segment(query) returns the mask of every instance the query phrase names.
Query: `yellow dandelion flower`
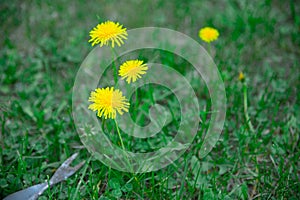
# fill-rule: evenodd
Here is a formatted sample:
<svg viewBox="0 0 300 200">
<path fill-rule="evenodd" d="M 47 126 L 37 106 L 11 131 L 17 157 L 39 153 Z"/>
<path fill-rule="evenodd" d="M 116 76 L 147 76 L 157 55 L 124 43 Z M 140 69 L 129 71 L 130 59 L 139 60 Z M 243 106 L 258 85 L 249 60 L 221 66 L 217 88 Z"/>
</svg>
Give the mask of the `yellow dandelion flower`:
<svg viewBox="0 0 300 200">
<path fill-rule="evenodd" d="M 117 89 L 115 90 L 114 91 L 114 87 L 108 87 L 104 88 L 98 88 L 91 92 L 90 96 L 88 100 L 89 101 L 94 103 L 88 106 L 89 110 L 97 111 L 97 114 L 99 117 L 104 116 L 105 119 L 109 118 L 114 119 L 116 118 L 116 113 L 118 112 L 121 116 L 123 113 L 123 111 L 128 112 L 129 105 L 130 105 L 128 101 L 125 96 L 123 96 L 121 91 Z"/>
<path fill-rule="evenodd" d="M 199 30 L 199 37 L 204 41 L 208 43 L 209 43 L 218 39 L 219 34 L 218 30 L 215 29 L 210 27 L 206 27 Z"/>
<path fill-rule="evenodd" d="M 134 82 L 139 78 L 141 78 L 141 75 L 145 74 L 148 69 L 148 66 L 145 64 L 143 64 L 143 61 L 139 60 L 131 60 L 127 61 L 121 65 L 119 71 L 119 75 L 123 78 L 121 79 L 126 79 L 127 83 Z"/>
<path fill-rule="evenodd" d="M 124 43 L 123 40 L 127 39 L 127 33 L 126 28 L 122 28 L 124 27 L 118 23 L 117 23 L 110 21 L 106 21 L 106 22 L 99 24 L 90 31 L 90 35 L 91 39 L 88 41 L 92 43 L 92 47 L 93 46 L 100 43 L 100 47 L 102 47 L 104 45 L 109 45 L 109 42 L 111 42 L 112 49 L 113 47 L 114 49 L 115 43 L 119 46 Z"/>
<path fill-rule="evenodd" d="M 239 75 L 238 80 L 242 82 L 245 80 L 245 76 L 243 72 L 240 72 Z"/>
</svg>

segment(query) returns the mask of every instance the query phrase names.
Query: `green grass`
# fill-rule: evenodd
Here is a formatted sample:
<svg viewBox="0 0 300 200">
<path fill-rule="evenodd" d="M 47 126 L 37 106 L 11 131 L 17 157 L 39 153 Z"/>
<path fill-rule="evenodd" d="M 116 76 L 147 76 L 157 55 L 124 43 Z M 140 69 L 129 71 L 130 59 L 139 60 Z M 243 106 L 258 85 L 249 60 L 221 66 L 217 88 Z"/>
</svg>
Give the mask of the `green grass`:
<svg viewBox="0 0 300 200">
<path fill-rule="evenodd" d="M 300 8 L 296 1 L 240 1 L 236 0 L 212 1 L 143 1 L 121 2 L 113 0 L 108 3 L 96 3 L 80 1 L 55 1 L 33 1 L 29 2 L 5 1 L 0 2 L 1 37 L 0 64 L 0 125 L 0 198 L 17 191 L 49 179 L 64 160 L 75 152 L 80 151 L 80 157 L 75 161 L 87 160 L 86 165 L 72 177 L 48 190 L 39 199 L 219 199 L 300 199 L 300 188 L 299 99 L 300 15 Z M 88 43 L 90 29 L 100 21 L 109 19 L 118 21 L 129 29 L 146 26 L 157 26 L 175 29 L 188 35 L 203 44 L 198 37 L 198 29 L 204 26 L 213 26 L 219 30 L 221 36 L 213 45 L 214 60 L 220 71 L 226 88 L 227 108 L 225 125 L 219 141 L 212 151 L 200 161 L 198 152 L 209 121 L 209 109 L 210 101 L 208 92 L 204 85 L 196 81 L 191 83 L 200 98 L 202 124 L 198 134 L 189 150 L 171 165 L 159 171 L 134 175 L 113 170 L 91 156 L 83 146 L 76 132 L 72 117 L 72 89 L 77 71 L 84 58 L 93 48 Z M 183 61 L 165 52 L 148 51 L 143 58 L 151 60 L 151 54 L 159 62 L 171 66 L 186 75 L 191 72 L 189 67 L 182 68 Z M 244 114 L 243 86 L 237 79 L 239 71 L 245 72 L 248 86 L 248 97 L 249 115 L 255 130 L 254 134 L 249 130 Z M 137 140 L 132 148 L 136 151 L 147 151 L 165 140 L 160 138 L 155 140 Z M 151 96 L 144 87 L 139 92 L 139 111 L 148 112 Z M 164 129 L 166 140 L 170 139 L 168 128 Z M 143 124 L 148 120 L 143 116 L 137 122 Z M 176 104 L 175 98 L 168 98 L 170 105 Z M 174 119 L 171 128 L 176 129 L 176 123 Z M 134 118 L 139 114 L 132 112 Z"/>
</svg>

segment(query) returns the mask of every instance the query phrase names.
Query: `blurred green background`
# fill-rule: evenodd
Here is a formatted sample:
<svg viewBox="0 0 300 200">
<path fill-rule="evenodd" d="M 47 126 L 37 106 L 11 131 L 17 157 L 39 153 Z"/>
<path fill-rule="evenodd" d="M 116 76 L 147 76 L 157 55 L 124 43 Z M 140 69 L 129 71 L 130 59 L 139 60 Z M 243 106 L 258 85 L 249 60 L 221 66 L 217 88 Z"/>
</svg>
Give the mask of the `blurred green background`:
<svg viewBox="0 0 300 200">
<path fill-rule="evenodd" d="M 213 44 L 214 60 L 220 71 L 226 87 L 227 103 L 227 116 L 224 129 L 219 142 L 210 154 L 203 161 L 197 158 L 197 143 L 180 159 L 170 166 L 160 171 L 139 175 L 135 181 L 129 182 L 133 175 L 112 170 L 92 158 L 89 164 L 70 179 L 46 191 L 40 199 L 224 199 L 300 199 L 299 124 L 299 106 L 300 9 L 299 2 L 291 0 L 287 1 L 257 0 L 252 1 L 240 0 L 227 0 L 199 1 L 195 0 L 177 1 L 147 0 L 117 1 L 45 1 L 5 1 L 0 1 L 0 48 L 0 125 L 0 197 L 41 182 L 49 178 L 62 161 L 78 149 L 82 149 L 80 159 L 87 159 L 91 156 L 82 146 L 75 130 L 71 114 L 71 102 L 73 82 L 80 64 L 92 48 L 88 42 L 89 32 L 97 23 L 108 20 L 120 22 L 128 29 L 149 26 L 165 27 L 185 33 L 207 47 L 198 37 L 198 30 L 205 26 L 212 26 L 219 30 L 220 38 Z M 245 73 L 248 86 L 249 113 L 256 130 L 256 134 L 249 133 L 244 117 L 242 89 L 237 77 L 240 70 Z"/>
</svg>

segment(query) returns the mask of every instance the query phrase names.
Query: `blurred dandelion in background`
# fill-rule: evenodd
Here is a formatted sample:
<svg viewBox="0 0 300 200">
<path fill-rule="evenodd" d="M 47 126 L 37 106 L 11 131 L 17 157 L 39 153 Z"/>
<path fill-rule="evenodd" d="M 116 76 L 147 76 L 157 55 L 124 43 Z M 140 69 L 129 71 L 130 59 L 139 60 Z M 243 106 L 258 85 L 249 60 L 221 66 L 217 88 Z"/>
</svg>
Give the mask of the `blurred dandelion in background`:
<svg viewBox="0 0 300 200">
<path fill-rule="evenodd" d="M 243 82 L 245 80 L 245 76 L 243 72 L 240 72 L 238 78 L 239 81 Z"/>
<path fill-rule="evenodd" d="M 218 30 L 210 27 L 205 27 L 199 30 L 199 37 L 204 41 L 208 43 L 212 42 L 218 39 L 219 34 Z"/>
</svg>

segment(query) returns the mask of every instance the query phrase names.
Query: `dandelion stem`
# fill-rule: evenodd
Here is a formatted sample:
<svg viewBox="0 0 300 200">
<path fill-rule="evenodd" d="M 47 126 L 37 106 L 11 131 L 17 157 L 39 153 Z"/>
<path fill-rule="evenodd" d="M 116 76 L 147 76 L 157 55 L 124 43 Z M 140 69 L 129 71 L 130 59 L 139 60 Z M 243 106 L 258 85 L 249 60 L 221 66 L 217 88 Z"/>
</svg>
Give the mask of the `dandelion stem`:
<svg viewBox="0 0 300 200">
<path fill-rule="evenodd" d="M 114 77 L 114 81 L 116 85 L 117 83 L 118 76 L 117 73 L 117 67 L 115 61 L 116 54 L 113 48 L 111 46 L 111 51 L 113 63 Z"/>
<path fill-rule="evenodd" d="M 244 104 L 244 113 L 246 121 L 250 130 L 250 131 L 254 133 L 255 132 L 249 116 L 248 111 L 247 96 L 247 85 L 245 81 L 243 84 L 243 88 Z"/>
<path fill-rule="evenodd" d="M 118 125 L 116 120 L 114 120 L 115 122 L 116 127 L 117 131 L 121 144 L 123 150 L 126 155 L 127 163 L 131 168 L 131 173 L 133 173 L 134 174 L 132 166 L 129 160 L 129 157 L 125 149 L 125 147 L 122 139 Z M 134 176 L 136 179 L 135 175 Z"/>
<path fill-rule="evenodd" d="M 134 120 L 138 119 L 137 118 L 137 115 L 138 111 L 137 113 L 138 107 L 138 103 L 139 105 L 138 100 L 139 102 L 138 95 L 139 95 L 138 92 L 138 88 L 136 88 L 135 93 L 135 102 L 134 109 L 135 107 L 134 111 L 135 109 L 134 116 Z"/>
<path fill-rule="evenodd" d="M 249 116 L 248 112 L 247 95 L 247 85 L 245 81 L 243 83 L 243 87 L 244 103 L 244 110 L 245 118 L 247 122 L 247 124 L 249 128 L 252 133 L 255 133 L 254 129 Z M 257 187 L 259 180 L 258 182 L 258 178 L 256 178 L 254 186 L 252 191 L 251 198 L 251 200 L 254 195 L 255 195 Z M 255 168 L 256 174 L 259 174 L 259 170 L 257 164 L 258 166 L 258 157 L 256 155 L 256 151 L 257 151 L 255 148 L 254 152 L 255 154 L 256 166 Z"/>
<path fill-rule="evenodd" d="M 103 132 L 105 128 L 105 121 L 107 120 L 103 119 L 102 121 L 102 125 L 101 125 Z"/>
<path fill-rule="evenodd" d="M 121 144 L 122 147 L 125 152 L 125 147 L 122 139 L 118 125 L 116 120 L 114 120 L 115 122 L 116 127 L 117 131 Z"/>
<path fill-rule="evenodd" d="M 211 57 L 212 57 L 212 52 L 211 43 L 208 43 L 208 51 Z"/>
</svg>

